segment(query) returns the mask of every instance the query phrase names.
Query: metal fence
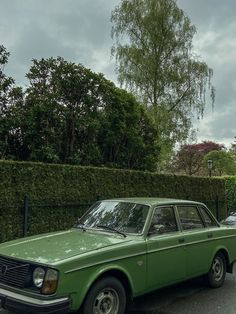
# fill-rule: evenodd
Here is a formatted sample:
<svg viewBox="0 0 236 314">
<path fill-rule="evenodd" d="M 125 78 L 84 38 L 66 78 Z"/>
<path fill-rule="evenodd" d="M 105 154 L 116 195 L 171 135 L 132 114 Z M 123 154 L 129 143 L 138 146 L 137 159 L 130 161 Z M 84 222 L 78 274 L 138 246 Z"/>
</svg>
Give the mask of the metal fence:
<svg viewBox="0 0 236 314">
<path fill-rule="evenodd" d="M 97 195 L 96 199 L 91 200 L 81 201 L 77 203 L 56 204 L 56 203 L 51 204 L 40 202 L 31 202 L 29 198 L 25 196 L 23 204 L 22 217 L 23 215 L 23 228 L 22 232 L 23 236 L 27 236 L 29 232 L 29 220 L 35 212 L 35 210 L 40 212 L 43 209 L 47 209 L 46 213 L 49 216 L 50 210 L 51 209 L 55 211 L 60 211 L 59 215 L 63 216 L 70 215 L 71 220 L 72 222 L 74 217 L 74 222 L 96 201 L 100 199 Z M 227 211 L 225 209 L 225 201 L 221 201 L 217 195 L 214 200 L 205 200 L 204 202 L 210 209 L 219 221 L 227 215 Z M 49 217 L 44 217 L 46 220 L 50 218 Z M 49 226 L 49 231 L 51 231 Z M 224 207 L 224 211 L 222 210 Z"/>
<path fill-rule="evenodd" d="M 54 215 L 58 212 L 58 217 L 61 222 L 56 229 L 64 229 L 72 226 L 78 219 L 95 201 L 99 200 L 99 196 L 92 200 L 82 200 L 77 203 L 49 203 L 33 201 L 30 200 L 29 197 L 25 196 L 23 204 L 22 212 L 23 224 L 23 228 L 22 233 L 24 237 L 33 232 L 29 232 L 30 226 L 37 213 L 46 214 L 46 217 L 43 217 L 45 221 L 53 219 Z M 42 230 L 47 232 L 50 231 L 54 231 L 55 227 L 55 221 L 53 222 L 54 228 L 50 228 L 50 223 L 48 226 L 48 230 Z M 61 221 L 65 220 L 64 225 Z M 53 216 L 52 211 L 54 214 Z M 35 219 L 34 222 L 35 225 Z"/>
<path fill-rule="evenodd" d="M 82 199 L 75 203 L 65 203 L 57 201 L 52 203 L 33 200 L 26 196 L 25 196 L 24 200 L 20 201 L 18 206 L 11 206 L 7 205 L 0 208 L 0 242 L 2 242 L 24 236 L 60 230 L 67 229 L 73 226 L 77 220 L 95 201 L 99 200 L 98 196 L 90 200 L 82 200 Z M 214 199 L 204 200 L 204 202 L 220 222 L 224 218 L 225 218 L 229 209 L 226 205 L 225 200 L 220 200 L 217 195 Z"/>
</svg>

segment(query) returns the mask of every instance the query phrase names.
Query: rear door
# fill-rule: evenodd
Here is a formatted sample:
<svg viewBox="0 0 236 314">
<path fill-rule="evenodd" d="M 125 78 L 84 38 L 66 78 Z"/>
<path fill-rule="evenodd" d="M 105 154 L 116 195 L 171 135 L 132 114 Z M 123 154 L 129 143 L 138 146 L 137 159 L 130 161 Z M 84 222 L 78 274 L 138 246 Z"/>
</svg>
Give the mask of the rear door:
<svg viewBox="0 0 236 314">
<path fill-rule="evenodd" d="M 200 275 L 206 273 L 209 269 L 211 262 L 214 245 L 213 238 L 214 240 L 214 234 L 213 229 L 209 227 L 212 223 L 212 227 L 215 227 L 214 222 L 210 220 L 210 217 L 205 217 L 206 221 L 205 223 L 203 215 L 199 210 L 198 205 L 192 204 L 194 205 L 177 205 L 177 213 L 179 217 L 180 224 L 182 231 L 186 249 L 186 274 L 188 278 Z M 209 225 L 207 225 L 207 220 L 208 222 Z"/>
<path fill-rule="evenodd" d="M 185 278 L 186 274 L 186 264 L 184 242 L 183 234 L 180 231 L 177 223 L 175 211 L 173 206 L 159 206 L 155 208 L 147 240 L 147 285 L 149 289 L 154 289 L 172 283 L 179 281 Z"/>
</svg>

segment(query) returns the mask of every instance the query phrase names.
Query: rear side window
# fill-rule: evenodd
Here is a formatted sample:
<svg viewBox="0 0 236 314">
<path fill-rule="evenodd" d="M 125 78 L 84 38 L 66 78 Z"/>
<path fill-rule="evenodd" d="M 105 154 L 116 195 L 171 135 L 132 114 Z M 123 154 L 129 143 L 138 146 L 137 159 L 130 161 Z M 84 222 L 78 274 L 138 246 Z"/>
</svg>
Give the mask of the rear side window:
<svg viewBox="0 0 236 314">
<path fill-rule="evenodd" d="M 200 216 L 198 210 L 196 206 L 190 206 L 178 206 L 177 209 L 179 216 L 181 225 L 183 230 L 190 230 L 195 229 L 204 228 L 204 226 Z"/>
<path fill-rule="evenodd" d="M 201 207 L 199 209 L 202 215 L 204 222 L 207 227 L 216 227 L 217 225 L 216 223 L 209 214 L 206 210 L 205 208 Z"/>
</svg>

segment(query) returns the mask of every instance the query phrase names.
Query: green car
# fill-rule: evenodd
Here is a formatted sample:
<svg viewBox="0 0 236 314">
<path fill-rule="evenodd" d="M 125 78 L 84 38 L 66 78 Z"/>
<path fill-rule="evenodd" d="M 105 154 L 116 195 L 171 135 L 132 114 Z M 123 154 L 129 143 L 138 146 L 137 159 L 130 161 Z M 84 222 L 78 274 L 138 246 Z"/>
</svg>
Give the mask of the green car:
<svg viewBox="0 0 236 314">
<path fill-rule="evenodd" d="M 209 285 L 214 288 L 220 287 L 224 282 L 226 272 L 232 272 L 233 263 L 236 259 L 236 229 L 220 225 L 203 203 L 179 200 L 154 198 L 129 198 L 108 200 L 96 202 L 78 221 L 75 227 L 70 230 L 39 235 L 0 244 L 0 304 L 4 308 L 25 313 L 66 313 L 79 311 L 84 314 L 124 314 L 128 304 L 131 299 L 159 288 L 195 277 L 204 275 Z"/>
</svg>

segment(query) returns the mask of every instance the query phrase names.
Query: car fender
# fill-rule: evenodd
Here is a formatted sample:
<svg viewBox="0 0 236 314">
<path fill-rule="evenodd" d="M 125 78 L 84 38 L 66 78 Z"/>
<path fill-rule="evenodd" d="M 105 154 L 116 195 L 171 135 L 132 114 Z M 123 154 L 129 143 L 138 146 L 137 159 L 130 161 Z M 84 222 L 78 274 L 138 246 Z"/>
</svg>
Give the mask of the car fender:
<svg viewBox="0 0 236 314">
<path fill-rule="evenodd" d="M 117 271 L 123 274 L 127 279 L 128 280 L 131 292 L 131 297 L 133 294 L 134 288 L 132 279 L 130 275 L 127 271 L 127 270 L 120 266 L 121 265 L 114 264 L 111 264 L 107 265 L 101 265 L 96 271 L 91 273 L 91 275 L 87 277 L 86 283 L 83 290 L 80 290 L 79 295 L 78 294 L 75 301 L 77 305 L 81 306 L 87 294 L 93 285 L 99 278 L 103 276 L 107 273 L 109 274 L 110 272 L 110 276 L 112 276 L 111 272 L 113 271 Z"/>
<path fill-rule="evenodd" d="M 211 264 L 215 256 L 219 251 L 223 251 L 226 252 L 228 259 L 229 265 L 232 261 L 231 262 L 231 257 L 228 250 L 225 246 L 219 245 L 218 246 L 217 245 L 212 253 L 211 260 Z M 209 265 L 209 269 L 211 266 L 212 265 Z"/>
<path fill-rule="evenodd" d="M 128 280 L 132 294 L 134 290 L 133 282 L 131 277 L 127 270 L 120 266 L 120 265 L 115 264 L 111 264 L 106 266 L 100 266 L 102 267 L 98 268 L 96 272 L 92 274 L 92 275 L 89 280 L 90 284 L 87 288 L 86 294 L 96 280 L 98 280 L 98 278 L 103 276 L 106 273 L 113 271 L 118 271 L 124 274 Z"/>
</svg>

